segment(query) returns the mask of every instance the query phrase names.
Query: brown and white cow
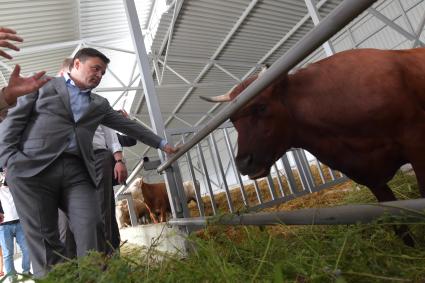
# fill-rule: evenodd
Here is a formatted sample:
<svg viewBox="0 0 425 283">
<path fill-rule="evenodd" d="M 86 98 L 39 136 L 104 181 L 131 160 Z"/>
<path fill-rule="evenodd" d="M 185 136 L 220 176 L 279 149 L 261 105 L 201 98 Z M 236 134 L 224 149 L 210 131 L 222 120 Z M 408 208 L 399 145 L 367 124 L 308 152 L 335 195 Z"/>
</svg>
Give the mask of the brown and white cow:
<svg viewBox="0 0 425 283">
<path fill-rule="evenodd" d="M 158 223 L 157 215 L 159 215 L 159 222 L 165 222 L 167 214 L 171 214 L 171 209 L 165 183 L 146 183 L 142 177 L 136 179 L 129 187 L 126 191 L 126 193 L 131 193 L 133 199 L 138 199 L 144 202 L 153 223 Z M 192 181 L 185 181 L 183 184 L 185 194 L 186 194 L 188 204 L 192 200 L 196 202 L 196 197 L 195 192 L 197 188 L 199 191 L 199 184 L 198 180 L 195 186 Z"/>
<path fill-rule="evenodd" d="M 339 170 L 358 183 L 368 186 L 379 201 L 391 201 L 397 199 L 387 184 L 401 165 L 411 162 L 418 180 L 421 196 L 425 196 L 425 47 L 408 50 L 390 50 L 360 49 L 341 52 L 299 70 L 293 74 L 284 74 L 230 118 L 238 133 L 238 150 L 236 161 L 239 171 L 253 179 L 267 175 L 273 163 L 292 147 L 304 148 L 331 167 Z M 211 99 L 213 101 L 230 101 L 236 97 L 257 78 L 251 77 L 235 87 L 229 94 Z"/>
</svg>

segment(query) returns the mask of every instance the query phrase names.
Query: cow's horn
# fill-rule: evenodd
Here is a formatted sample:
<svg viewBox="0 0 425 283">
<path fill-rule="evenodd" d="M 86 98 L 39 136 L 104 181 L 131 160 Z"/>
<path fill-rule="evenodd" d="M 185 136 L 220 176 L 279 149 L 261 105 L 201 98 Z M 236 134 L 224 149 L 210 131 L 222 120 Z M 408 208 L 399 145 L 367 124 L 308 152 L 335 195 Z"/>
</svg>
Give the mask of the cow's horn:
<svg viewBox="0 0 425 283">
<path fill-rule="evenodd" d="M 200 98 L 209 102 L 227 102 L 231 101 L 231 99 L 230 94 L 234 91 L 237 86 L 238 85 L 236 85 L 232 87 L 226 94 L 212 97 L 200 96 L 199 96 Z"/>
<path fill-rule="evenodd" d="M 200 98 L 209 102 L 227 102 L 231 100 L 229 94 L 226 94 L 224 95 L 215 96 L 213 97 L 199 96 Z"/>
</svg>

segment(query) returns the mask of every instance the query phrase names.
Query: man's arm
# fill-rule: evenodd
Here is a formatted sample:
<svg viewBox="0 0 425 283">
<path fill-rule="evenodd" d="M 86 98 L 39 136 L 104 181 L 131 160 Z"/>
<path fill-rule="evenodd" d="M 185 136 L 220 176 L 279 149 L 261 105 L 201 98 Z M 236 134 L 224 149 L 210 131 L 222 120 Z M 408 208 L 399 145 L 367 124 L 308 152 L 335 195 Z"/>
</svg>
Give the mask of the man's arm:
<svg viewBox="0 0 425 283">
<path fill-rule="evenodd" d="M 7 168 L 7 163 L 10 157 L 18 151 L 18 147 L 22 134 L 26 127 L 28 123 L 35 103 L 38 97 L 38 92 L 32 93 L 26 96 L 23 96 L 18 99 L 17 106 L 13 108 L 9 111 L 8 115 L 4 121 L 0 125 L 1 132 L 0 139 L 0 167 Z"/>
<path fill-rule="evenodd" d="M 124 117 L 119 113 L 114 110 L 108 103 L 105 104 L 106 109 L 104 110 L 106 114 L 101 122 L 103 124 L 111 128 L 133 137 L 144 143 L 149 146 L 156 148 L 159 148 L 163 138 L 157 135 L 150 130 L 134 121 L 131 120 Z"/>
<path fill-rule="evenodd" d="M 131 137 L 126 135 L 122 135 L 118 133 L 117 134 L 118 140 L 122 147 L 129 147 L 133 146 L 137 144 L 137 140 Z"/>
</svg>

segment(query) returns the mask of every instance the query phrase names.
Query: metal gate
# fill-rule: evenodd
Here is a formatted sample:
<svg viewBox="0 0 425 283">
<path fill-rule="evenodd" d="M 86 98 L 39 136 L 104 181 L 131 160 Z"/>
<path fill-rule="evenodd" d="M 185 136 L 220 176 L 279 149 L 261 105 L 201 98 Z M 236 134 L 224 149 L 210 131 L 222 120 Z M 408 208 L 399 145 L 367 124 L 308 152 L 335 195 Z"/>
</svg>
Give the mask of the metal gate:
<svg viewBox="0 0 425 283">
<path fill-rule="evenodd" d="M 279 204 L 310 193 L 319 191 L 347 180 L 347 177 L 323 164 L 313 156 L 301 149 L 293 149 L 280 158 L 272 167 L 270 173 L 266 178 L 251 180 L 239 173 L 235 165 L 236 139 L 236 132 L 232 124 L 226 123 L 214 131 L 188 151 L 177 162 L 178 166 L 174 167 L 174 174 L 180 175 L 177 179 L 192 180 L 195 184 L 199 181 L 200 187 L 195 190 L 197 202 L 196 210 L 192 204 L 188 217 L 199 216 L 209 216 L 221 213 L 233 213 L 259 210 Z M 189 128 L 185 129 L 175 129 L 167 132 L 168 140 L 174 143 L 185 142 L 196 132 L 197 128 Z M 182 203 L 184 207 L 188 203 Z"/>
</svg>

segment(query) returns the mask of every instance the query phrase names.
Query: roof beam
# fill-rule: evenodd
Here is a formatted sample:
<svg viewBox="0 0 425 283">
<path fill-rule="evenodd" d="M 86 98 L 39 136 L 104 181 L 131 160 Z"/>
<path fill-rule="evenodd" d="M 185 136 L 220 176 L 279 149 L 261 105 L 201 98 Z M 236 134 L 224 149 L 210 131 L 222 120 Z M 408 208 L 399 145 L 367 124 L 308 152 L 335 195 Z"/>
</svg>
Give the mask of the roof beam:
<svg viewBox="0 0 425 283">
<path fill-rule="evenodd" d="M 215 60 L 225 47 L 247 17 L 258 2 L 258 0 L 252 0 L 232 28 L 218 47 L 210 59 L 211 60 Z M 179 102 L 173 111 L 173 114 L 176 114 L 181 107 L 188 98 L 195 88 L 196 87 L 190 87 L 183 97 Z M 206 74 L 213 64 L 208 62 L 201 71 L 197 77 L 194 81 L 194 83 L 198 83 L 204 76 Z M 171 115 L 165 122 L 165 127 L 169 124 L 173 118 Z"/>
<path fill-rule="evenodd" d="M 313 0 L 305 0 L 306 5 L 310 16 L 315 26 L 317 26 L 320 22 L 320 16 L 318 10 L 318 9 L 313 2 Z M 331 40 L 327 41 L 322 45 L 328 57 L 334 54 L 335 52 L 334 48 L 331 43 L 330 41 Z"/>
<path fill-rule="evenodd" d="M 113 36 L 109 35 L 107 36 L 102 36 L 86 38 L 83 38 L 79 40 L 69 41 L 58 43 L 47 44 L 28 47 L 23 48 L 19 51 L 13 51 L 9 52 L 11 56 L 32 54 L 45 51 L 54 50 L 70 47 L 76 46 L 85 42 L 95 41 L 98 40 L 106 40 L 104 41 L 122 39 L 122 36 L 114 35 Z"/>
<path fill-rule="evenodd" d="M 375 9 L 375 8 L 372 7 L 368 9 L 368 12 L 373 15 L 380 20 L 389 27 L 391 28 L 409 40 L 414 41 L 414 43 L 417 39 L 418 44 L 421 46 L 425 46 L 425 44 L 420 40 L 416 38 L 416 35 L 413 35 L 397 24 L 384 15 L 380 12 Z"/>
<path fill-rule="evenodd" d="M 294 34 L 295 34 L 298 29 L 307 22 L 307 20 L 311 17 L 307 14 L 286 34 L 257 62 L 256 66 L 251 68 L 244 76 L 241 81 L 245 80 L 248 77 L 256 70 L 258 65 L 262 64 L 279 48 Z M 216 103 L 195 125 L 197 126 L 204 122 L 207 118 L 211 117 L 212 113 L 221 105 L 220 103 Z M 319 8 L 325 4 L 328 0 L 322 0 L 317 4 L 317 8 Z"/>
<path fill-rule="evenodd" d="M 164 73 L 166 69 L 169 50 L 173 34 L 175 23 L 177 19 L 178 15 L 180 11 L 184 0 L 176 0 L 176 2 L 174 6 L 174 10 L 172 20 L 170 24 L 168 35 L 168 39 L 167 41 L 165 58 L 163 64 L 163 66 L 161 74 L 159 81 L 159 83 L 161 86 L 164 75 Z"/>
</svg>

